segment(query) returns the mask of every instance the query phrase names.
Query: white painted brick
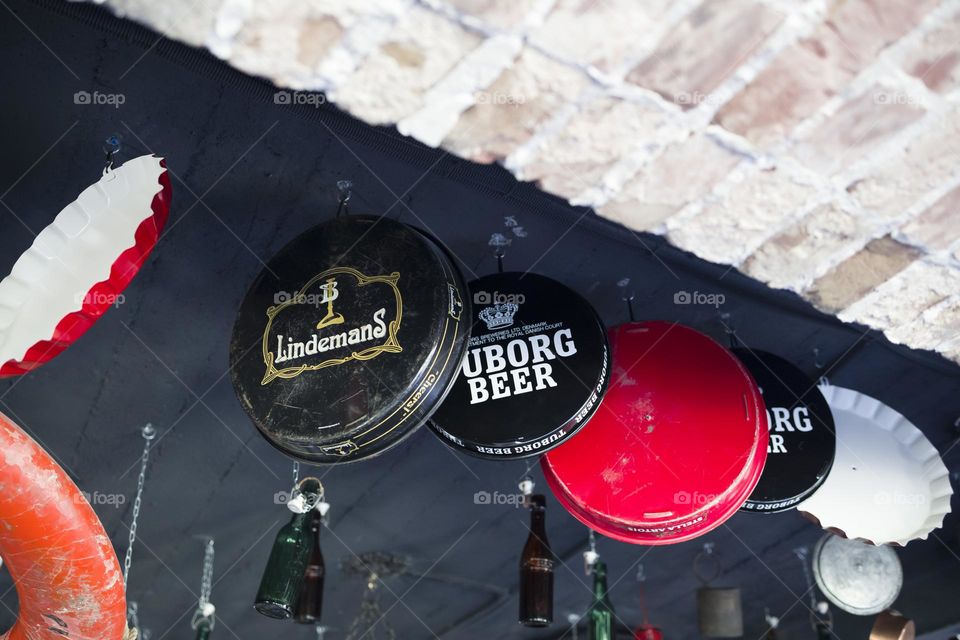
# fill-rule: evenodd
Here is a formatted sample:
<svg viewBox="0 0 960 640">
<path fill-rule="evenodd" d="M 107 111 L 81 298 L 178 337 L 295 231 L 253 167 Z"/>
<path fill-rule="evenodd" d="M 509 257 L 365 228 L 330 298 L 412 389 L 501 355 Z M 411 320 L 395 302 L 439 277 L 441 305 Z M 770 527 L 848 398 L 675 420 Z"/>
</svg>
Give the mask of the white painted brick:
<svg viewBox="0 0 960 640">
<path fill-rule="evenodd" d="M 688 204 L 704 196 L 742 160 L 743 156 L 733 151 L 710 135 L 699 133 L 666 147 L 663 153 L 650 162 L 628 181 L 618 193 L 599 209 L 600 214 L 635 230 L 654 231 L 671 216 Z M 693 166 L 697 167 L 697 171 L 690 171 Z"/>
<path fill-rule="evenodd" d="M 954 109 L 942 114 L 931 114 L 932 120 L 929 128 L 910 142 L 904 154 L 879 167 L 875 173 L 857 182 L 849 188 L 850 193 L 865 207 L 881 220 L 890 221 L 902 215 L 924 194 L 960 173 L 960 109 Z"/>
<path fill-rule="evenodd" d="M 680 215 L 667 220 L 667 238 L 676 245 L 711 261 L 726 264 L 738 264 L 745 259 L 790 216 L 796 215 L 815 197 L 817 190 L 814 186 L 780 168 L 766 170 L 754 170 L 733 176 L 741 178 L 731 184 L 716 202 L 709 201 L 698 214 L 690 216 Z"/>
<path fill-rule="evenodd" d="M 490 86 L 482 90 L 483 99 L 462 114 L 456 125 L 444 141 L 444 147 L 461 156 L 480 162 L 490 162 L 504 158 L 531 139 L 537 129 L 548 121 L 561 106 L 577 99 L 583 89 L 591 83 L 589 77 L 578 69 L 555 61 L 532 49 L 526 47 L 513 66 L 500 75 Z"/>
<path fill-rule="evenodd" d="M 864 245 L 874 230 L 874 225 L 868 220 L 846 211 L 831 203 L 818 207 L 801 218 L 797 222 L 768 240 L 755 251 L 743 264 L 743 270 L 748 274 L 775 287 L 801 291 L 817 277 L 824 274 L 835 261 L 835 256 L 849 253 Z"/>
<path fill-rule="evenodd" d="M 585 2 L 581 0 L 558 0 L 542 25 L 530 34 L 531 43 L 561 58 L 583 66 L 592 66 L 603 72 L 610 73 L 623 67 L 633 59 L 642 43 L 638 41 L 638 34 L 648 34 L 656 31 L 659 23 L 676 0 L 650 0 L 643 2 L 632 0 L 606 0 L 599 2 Z M 611 29 L 610 24 L 625 24 L 631 28 Z"/>
<path fill-rule="evenodd" d="M 515 155 L 508 158 L 506 164 L 521 180 L 536 181 L 541 188 L 571 200 L 586 189 L 596 186 L 608 169 L 619 159 L 645 144 L 650 144 L 669 128 L 669 114 L 654 106 L 611 97 L 602 96 L 585 103 L 563 124 L 561 129 L 543 140 L 522 159 Z"/>
<path fill-rule="evenodd" d="M 838 314 L 841 319 L 848 322 L 858 322 L 877 329 L 894 329 L 888 335 L 914 340 L 897 329 L 915 321 L 921 314 L 960 292 L 960 270 L 923 260 L 913 263 L 886 282 L 879 286 L 871 293 Z M 915 338 L 927 342 L 923 335 Z"/>
<path fill-rule="evenodd" d="M 414 7 L 406 13 L 385 42 L 363 62 L 344 84 L 331 90 L 329 94 L 333 101 L 369 123 L 382 124 L 397 122 L 422 107 L 425 92 L 445 75 L 463 58 L 480 44 L 482 38 L 430 10 Z"/>
</svg>

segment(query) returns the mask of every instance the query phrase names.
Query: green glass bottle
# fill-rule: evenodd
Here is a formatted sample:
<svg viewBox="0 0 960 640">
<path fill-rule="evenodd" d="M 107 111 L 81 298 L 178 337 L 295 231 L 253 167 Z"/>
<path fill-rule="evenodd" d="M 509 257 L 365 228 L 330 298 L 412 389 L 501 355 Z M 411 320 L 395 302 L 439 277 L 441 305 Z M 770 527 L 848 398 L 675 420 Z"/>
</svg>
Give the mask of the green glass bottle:
<svg viewBox="0 0 960 640">
<path fill-rule="evenodd" d="M 206 619 L 202 619 L 198 624 L 196 628 L 196 640 L 209 640 L 211 628 Z"/>
<path fill-rule="evenodd" d="M 588 640 L 614 640 L 613 626 L 614 618 L 614 610 L 608 595 L 606 575 L 606 564 L 599 560 L 593 567 L 594 582 L 593 587 L 593 600 L 587 613 L 586 617 L 588 621 Z"/>
<path fill-rule="evenodd" d="M 291 521 L 278 532 L 256 596 L 255 607 L 258 612 L 271 618 L 282 619 L 290 618 L 294 610 L 314 544 L 313 534 L 311 530 L 312 510 L 305 513 L 294 513 Z"/>
</svg>

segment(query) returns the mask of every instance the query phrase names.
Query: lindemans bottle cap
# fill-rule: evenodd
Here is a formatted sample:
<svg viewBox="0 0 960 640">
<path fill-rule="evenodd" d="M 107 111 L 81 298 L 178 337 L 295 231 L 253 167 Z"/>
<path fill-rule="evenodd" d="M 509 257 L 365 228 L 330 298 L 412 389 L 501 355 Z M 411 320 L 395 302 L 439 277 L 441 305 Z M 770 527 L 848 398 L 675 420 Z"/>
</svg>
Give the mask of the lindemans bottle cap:
<svg viewBox="0 0 960 640">
<path fill-rule="evenodd" d="M 459 367 L 467 345 L 470 305 L 461 275 L 446 252 L 426 234 L 389 218 L 350 214 L 327 222 L 300 235 L 277 253 L 255 279 L 241 305 L 234 328 L 230 352 L 232 380 L 240 402 L 265 438 L 292 458 L 315 463 L 343 462 L 371 457 L 395 445 L 424 422 L 447 393 Z"/>
</svg>

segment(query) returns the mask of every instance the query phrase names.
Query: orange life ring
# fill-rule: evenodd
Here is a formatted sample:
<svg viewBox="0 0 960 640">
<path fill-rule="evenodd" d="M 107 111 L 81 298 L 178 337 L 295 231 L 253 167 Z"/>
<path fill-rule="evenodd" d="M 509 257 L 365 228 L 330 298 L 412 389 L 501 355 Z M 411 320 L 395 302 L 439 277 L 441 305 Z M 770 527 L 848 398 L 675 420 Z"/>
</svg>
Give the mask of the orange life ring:
<svg viewBox="0 0 960 640">
<path fill-rule="evenodd" d="M 71 640 L 122 640 L 126 631 L 125 590 L 119 563 L 110 540 L 97 516 L 77 487 L 50 455 L 8 418 L 0 412 L 0 554 L 17 588 L 20 608 L 17 622 L 0 640 L 27 640 L 63 638 Z"/>
</svg>

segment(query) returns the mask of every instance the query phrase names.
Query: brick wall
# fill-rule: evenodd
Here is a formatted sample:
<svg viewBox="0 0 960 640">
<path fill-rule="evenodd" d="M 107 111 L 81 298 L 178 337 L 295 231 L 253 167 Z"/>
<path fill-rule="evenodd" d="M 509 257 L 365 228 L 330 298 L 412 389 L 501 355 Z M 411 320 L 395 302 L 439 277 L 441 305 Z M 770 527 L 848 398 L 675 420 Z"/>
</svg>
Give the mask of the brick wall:
<svg viewBox="0 0 960 640">
<path fill-rule="evenodd" d="M 960 359 L 960 0 L 645 0 L 293 0 L 196 2 L 192 0 L 106 0 L 115 10 L 193 45 L 204 46 L 243 71 L 269 78 L 282 87 L 323 91 L 339 106 L 371 124 L 396 124 L 401 132 L 478 162 L 501 162 L 517 176 L 633 229 L 665 235 L 669 241 L 708 260 L 731 265 L 772 286 L 797 291 L 821 309 L 884 331 L 891 340 Z"/>
</svg>

